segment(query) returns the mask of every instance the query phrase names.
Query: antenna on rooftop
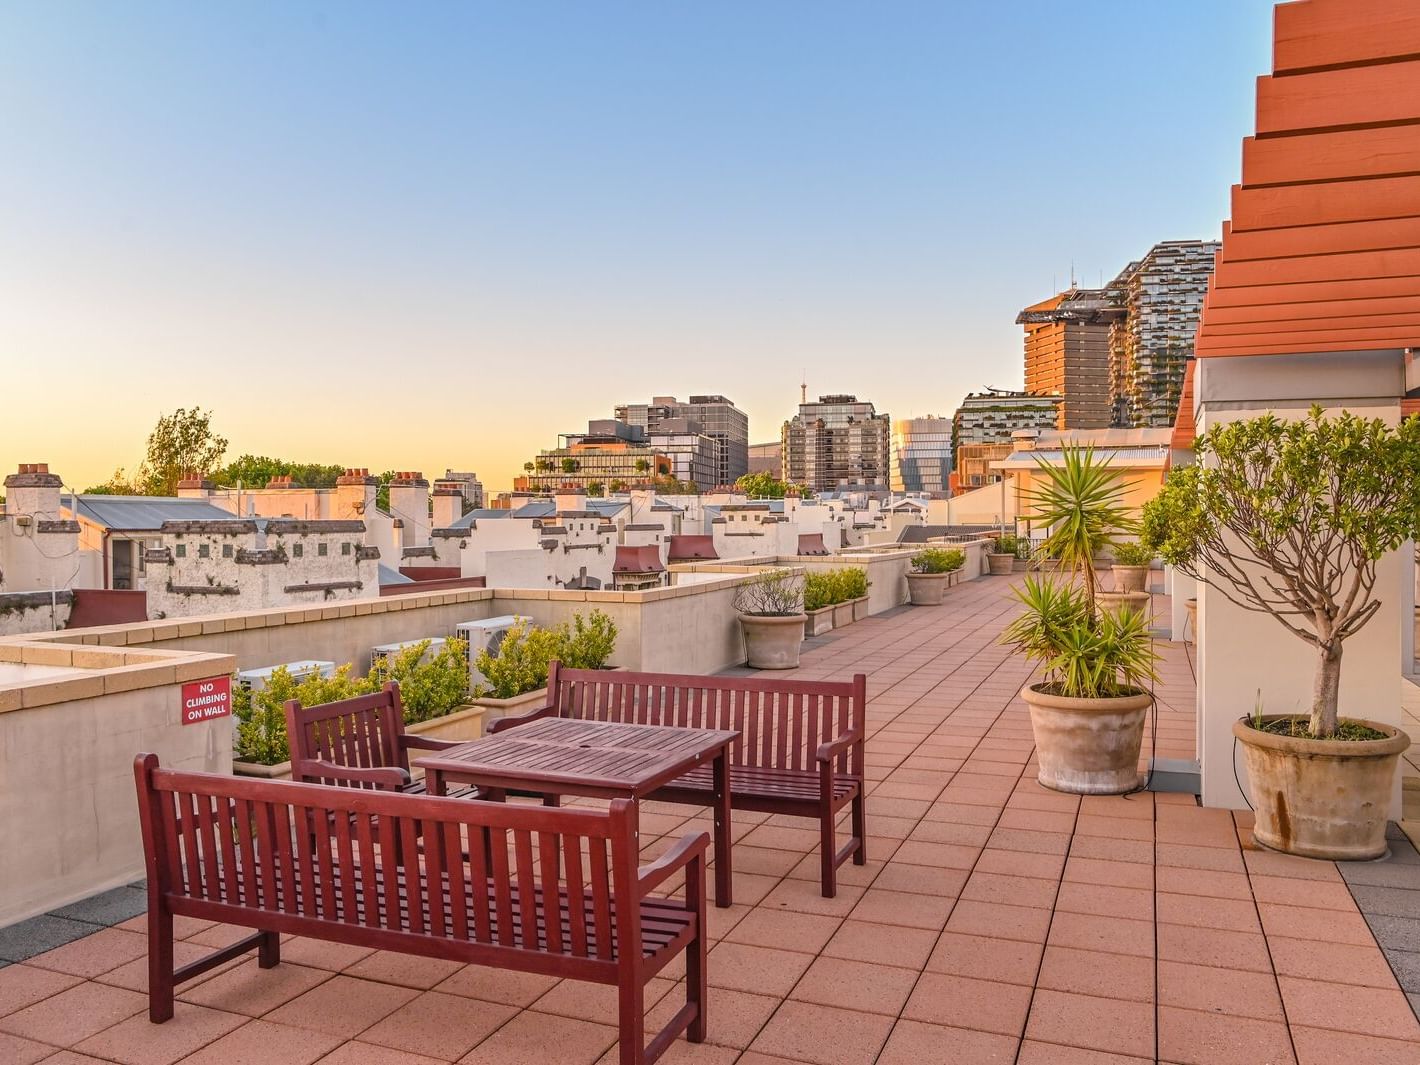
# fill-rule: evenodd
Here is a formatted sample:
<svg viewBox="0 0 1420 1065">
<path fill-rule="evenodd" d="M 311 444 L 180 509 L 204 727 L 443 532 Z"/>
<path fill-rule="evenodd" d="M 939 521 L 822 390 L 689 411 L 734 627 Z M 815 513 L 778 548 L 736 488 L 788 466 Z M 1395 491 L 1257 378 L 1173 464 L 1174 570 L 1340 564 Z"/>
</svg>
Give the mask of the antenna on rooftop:
<svg viewBox="0 0 1420 1065">
<path fill-rule="evenodd" d="M 1075 263 L 1072 257 L 1070 269 L 1070 288 L 1073 292 L 1077 285 L 1076 280 Z"/>
<path fill-rule="evenodd" d="M 801 371 L 801 405 L 802 405 L 807 403 L 807 392 L 806 369 Z"/>
</svg>

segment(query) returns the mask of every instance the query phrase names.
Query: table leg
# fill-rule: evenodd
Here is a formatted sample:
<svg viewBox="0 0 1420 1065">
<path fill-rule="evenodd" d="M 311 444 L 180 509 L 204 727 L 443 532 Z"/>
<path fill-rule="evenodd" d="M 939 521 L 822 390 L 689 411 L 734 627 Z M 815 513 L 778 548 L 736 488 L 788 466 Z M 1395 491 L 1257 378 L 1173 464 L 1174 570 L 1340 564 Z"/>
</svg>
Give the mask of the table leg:
<svg viewBox="0 0 1420 1065">
<path fill-rule="evenodd" d="M 731 854 L 731 818 L 728 751 L 727 744 L 720 751 L 713 763 L 713 780 L 714 800 L 713 807 L 716 895 L 716 906 L 720 908 L 731 907 L 733 900 Z"/>
<path fill-rule="evenodd" d="M 445 786 L 442 774 L 438 769 L 426 769 L 425 778 L 426 792 L 428 796 L 440 797 L 445 795 Z"/>
</svg>

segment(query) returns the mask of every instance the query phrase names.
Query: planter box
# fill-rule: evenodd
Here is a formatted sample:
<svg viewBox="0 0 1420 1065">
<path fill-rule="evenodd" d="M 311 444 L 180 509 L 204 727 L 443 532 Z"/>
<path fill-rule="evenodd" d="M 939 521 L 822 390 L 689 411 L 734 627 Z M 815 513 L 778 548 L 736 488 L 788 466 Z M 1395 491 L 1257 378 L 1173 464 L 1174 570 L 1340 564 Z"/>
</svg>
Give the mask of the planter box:
<svg viewBox="0 0 1420 1065">
<path fill-rule="evenodd" d="M 945 591 L 953 581 L 954 570 L 943 573 L 930 574 L 924 573 L 908 573 L 907 578 L 910 602 L 914 606 L 929 606 L 940 605 L 943 601 Z"/>
<path fill-rule="evenodd" d="M 850 624 L 855 620 L 853 602 L 836 603 L 832 607 L 834 628 L 842 628 Z"/>
<path fill-rule="evenodd" d="M 806 631 L 808 636 L 819 636 L 831 631 L 834 627 L 834 606 L 830 605 L 816 610 L 805 611 L 807 618 Z"/>
<path fill-rule="evenodd" d="M 990 575 L 1008 575 L 1014 571 L 1016 556 L 1010 553 L 987 552 L 987 558 Z"/>
<path fill-rule="evenodd" d="M 1017 557 L 1012 564 L 1012 572 L 1024 572 L 1028 570 L 1029 566 L 1029 560 Z"/>
<path fill-rule="evenodd" d="M 548 688 L 543 688 L 506 699 L 490 698 L 477 698 L 472 701 L 473 706 L 484 709 L 484 715 L 480 722 L 480 730 L 489 723 L 507 716 L 516 716 L 546 705 L 548 696 Z"/>
<path fill-rule="evenodd" d="M 248 761 L 234 760 L 232 764 L 234 775 L 263 779 L 282 779 L 289 780 L 291 776 L 291 764 L 289 760 L 270 766 Z"/>
<path fill-rule="evenodd" d="M 455 708 L 450 714 L 406 726 L 406 733 L 441 740 L 469 741 L 481 738 L 486 709 L 483 705 L 467 704 Z"/>
<path fill-rule="evenodd" d="M 851 601 L 852 611 L 852 616 L 854 621 L 861 620 L 869 616 L 869 597 L 865 596 Z"/>
</svg>

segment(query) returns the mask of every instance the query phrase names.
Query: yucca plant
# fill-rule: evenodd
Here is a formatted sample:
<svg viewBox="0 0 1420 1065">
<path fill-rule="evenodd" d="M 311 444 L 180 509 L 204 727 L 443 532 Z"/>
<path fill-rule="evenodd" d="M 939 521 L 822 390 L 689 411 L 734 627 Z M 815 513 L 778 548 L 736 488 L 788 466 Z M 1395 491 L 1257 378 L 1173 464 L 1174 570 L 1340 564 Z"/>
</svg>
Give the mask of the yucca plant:
<svg viewBox="0 0 1420 1065">
<path fill-rule="evenodd" d="M 1031 491 L 1028 498 L 1034 509 L 1034 518 L 1049 530 L 1041 546 L 1041 555 L 1057 561 L 1061 570 L 1079 579 L 1084 592 L 1086 616 L 1095 619 L 1098 578 L 1093 564 L 1096 556 L 1114 547 L 1119 537 L 1134 533 L 1136 525 L 1123 505 L 1124 491 L 1130 485 L 1096 455 L 1093 447 L 1064 446 L 1059 466 L 1050 464 L 1041 458 L 1037 459 L 1045 482 Z"/>
</svg>

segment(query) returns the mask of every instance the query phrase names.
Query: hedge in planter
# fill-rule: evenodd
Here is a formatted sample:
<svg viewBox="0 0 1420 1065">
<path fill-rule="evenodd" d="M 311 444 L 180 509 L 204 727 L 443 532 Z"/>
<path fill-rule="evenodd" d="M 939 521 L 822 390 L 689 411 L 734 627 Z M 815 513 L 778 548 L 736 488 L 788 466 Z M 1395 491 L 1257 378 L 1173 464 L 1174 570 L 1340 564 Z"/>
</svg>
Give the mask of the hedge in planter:
<svg viewBox="0 0 1420 1065">
<path fill-rule="evenodd" d="M 575 614 L 572 620 L 552 629 L 521 623 L 509 630 L 500 645 L 496 656 L 485 649 L 477 656 L 475 667 L 488 681 L 473 693 L 480 699 L 511 699 L 546 687 L 551 660 L 557 659 L 570 669 L 601 669 L 606 667 L 615 649 L 618 630 L 613 620 L 604 611 L 594 610 L 589 615 Z"/>
<path fill-rule="evenodd" d="M 909 597 L 912 604 L 917 606 L 938 605 L 943 601 L 944 593 L 953 573 L 958 572 L 965 564 L 965 554 L 961 549 L 932 548 L 923 549 L 911 557 L 908 577 Z"/>
<path fill-rule="evenodd" d="M 1259 714 L 1241 719 L 1233 729 L 1245 750 L 1256 811 L 1254 835 L 1264 845 L 1316 857 L 1367 858 L 1385 853 L 1384 832 L 1396 762 L 1410 740 L 1394 727 L 1338 716 L 1343 646 L 1382 608 L 1374 593 L 1378 561 L 1420 533 L 1420 420 L 1409 418 L 1397 428 L 1345 412 L 1330 419 L 1316 406 L 1303 420 L 1285 422 L 1271 415 L 1217 426 L 1196 441 L 1197 463 L 1171 472 L 1160 495 L 1145 506 L 1143 541 L 1168 561 L 1245 610 L 1268 615 L 1317 652 L 1310 709 L 1307 716 Z"/>
<path fill-rule="evenodd" d="M 298 680 L 283 666 L 274 670 L 263 688 L 255 690 L 234 683 L 232 696 L 233 714 L 237 721 L 234 748 L 234 760 L 266 766 L 279 765 L 290 760 L 289 743 L 285 725 L 284 704 L 288 699 L 297 699 L 305 706 L 315 706 L 378 691 L 378 684 L 369 677 L 353 674 L 353 664 L 346 663 L 330 677 L 314 674 Z"/>
</svg>

